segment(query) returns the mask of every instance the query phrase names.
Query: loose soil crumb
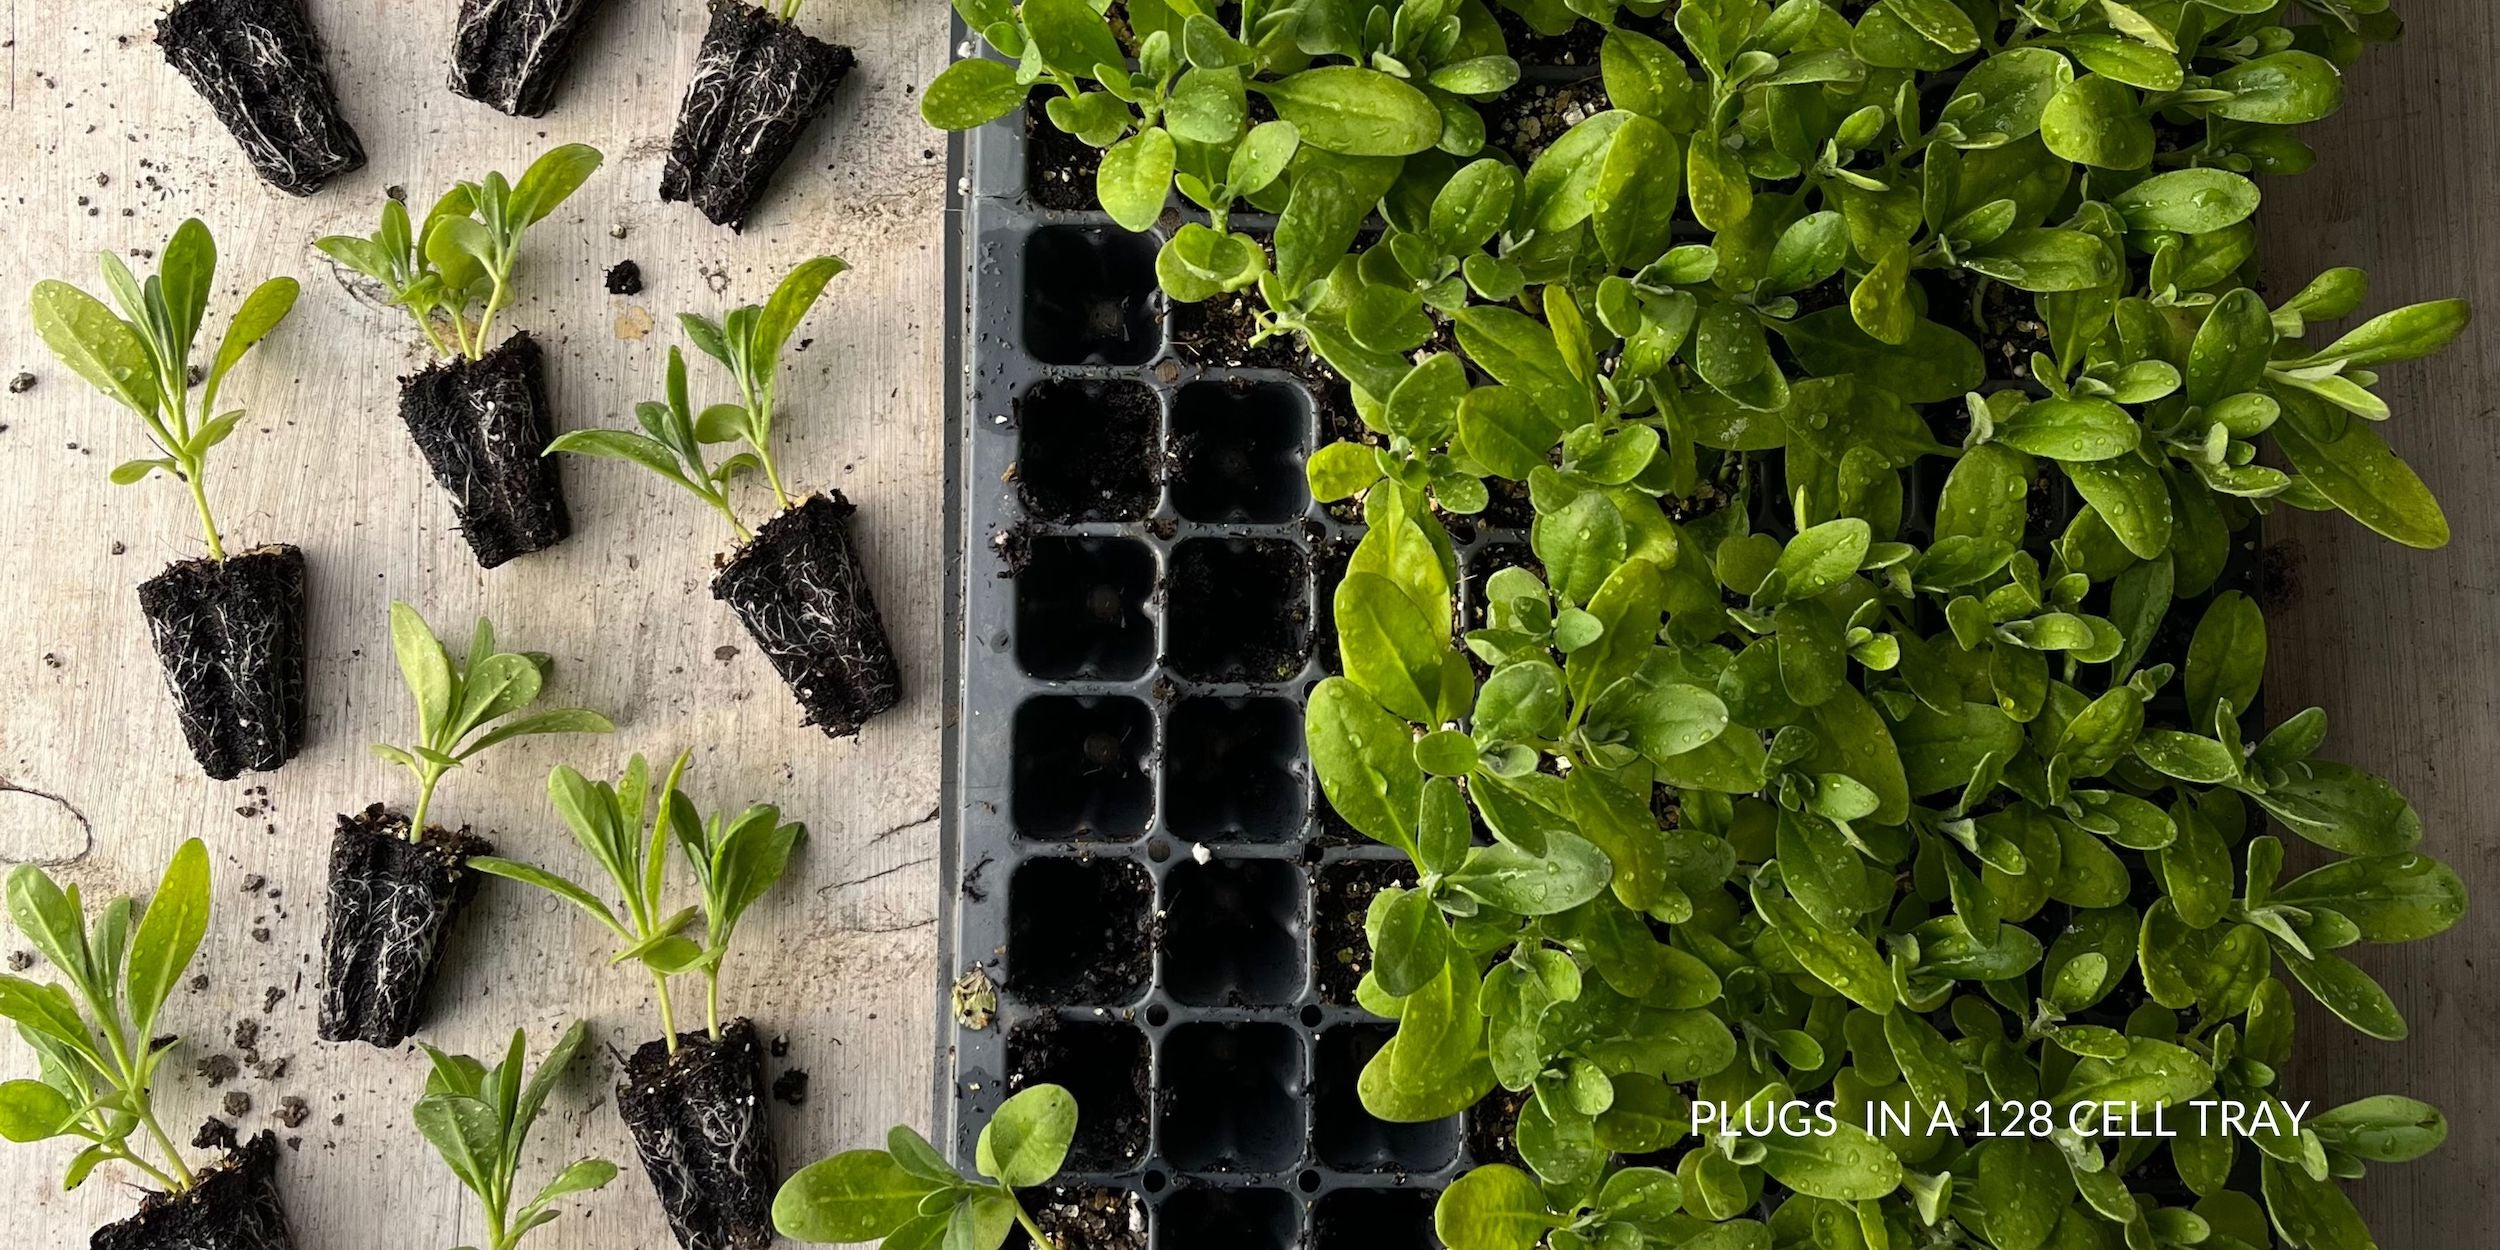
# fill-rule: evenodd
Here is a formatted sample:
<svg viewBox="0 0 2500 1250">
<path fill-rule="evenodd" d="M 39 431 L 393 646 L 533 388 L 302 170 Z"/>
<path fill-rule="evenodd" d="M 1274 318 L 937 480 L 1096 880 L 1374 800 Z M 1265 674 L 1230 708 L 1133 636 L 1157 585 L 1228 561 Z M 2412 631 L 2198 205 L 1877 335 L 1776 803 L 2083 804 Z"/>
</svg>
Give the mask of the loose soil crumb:
<svg viewBox="0 0 2500 1250">
<path fill-rule="evenodd" d="M 289 1095 L 280 1100 L 274 1119 L 289 1130 L 299 1128 L 310 1118 L 311 1110 L 307 1102 L 299 1096 Z"/>
<path fill-rule="evenodd" d="M 231 1118 L 239 1119 L 249 1114 L 252 1107 L 252 1101 L 248 1093 L 239 1089 L 226 1091 L 221 1104 L 224 1114 Z"/>
<path fill-rule="evenodd" d="M 198 1061 L 196 1065 L 196 1072 L 212 1089 L 236 1078 L 240 1072 L 240 1065 L 232 1055 L 220 1053 L 211 1055 Z"/>
<path fill-rule="evenodd" d="M 810 1075 L 806 1070 L 793 1068 L 784 1071 L 772 1084 L 772 1094 L 776 1101 L 795 1108 L 803 1106 L 807 1100 Z"/>
<path fill-rule="evenodd" d="M 644 289 L 642 277 L 637 262 L 628 259 L 619 262 L 607 271 L 605 278 L 605 288 L 611 295 L 628 296 L 638 294 Z"/>
<path fill-rule="evenodd" d="M 11 394 L 22 394 L 34 388 L 38 379 L 33 373 L 22 371 L 13 376 L 8 385 Z"/>
</svg>

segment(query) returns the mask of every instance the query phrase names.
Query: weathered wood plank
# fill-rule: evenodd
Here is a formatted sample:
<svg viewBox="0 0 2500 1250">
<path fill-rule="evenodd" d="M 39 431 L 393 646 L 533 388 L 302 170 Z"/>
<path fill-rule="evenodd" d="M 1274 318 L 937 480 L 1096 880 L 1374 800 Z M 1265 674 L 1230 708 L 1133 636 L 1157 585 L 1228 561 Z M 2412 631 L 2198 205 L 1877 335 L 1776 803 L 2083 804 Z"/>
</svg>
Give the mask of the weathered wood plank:
<svg viewBox="0 0 2500 1250">
<path fill-rule="evenodd" d="M 35 390 L 0 397 L 0 627 L 0 779 L 63 799 L 0 792 L 0 856 L 74 856 L 65 873 L 92 892 L 142 889 L 181 836 L 204 836 L 216 854 L 218 915 L 202 963 L 210 985 L 168 1009 L 189 1042 L 164 1100 L 171 1123 L 194 1125 L 233 1089 L 249 1095 L 246 1131 L 266 1126 L 290 1094 L 311 1108 L 281 1180 L 304 1246 L 448 1246 L 482 1236 L 477 1217 L 407 1123 L 424 1060 L 313 1041 L 321 873 L 333 813 L 409 794 L 364 744 L 406 733 L 409 717 L 384 635 L 386 603 L 408 597 L 453 631 L 485 611 L 509 642 L 557 656 L 556 695 L 618 714 L 616 739 L 527 741 L 446 782 L 437 814 L 494 830 L 506 850 L 587 872 L 545 802 L 544 774 L 557 761 L 611 771 L 631 752 L 697 751 L 691 788 L 707 804 L 778 801 L 814 833 L 783 894 L 761 908 L 732 974 L 732 1004 L 791 1040 L 786 1062 L 814 1074 L 804 1109 L 774 1108 L 784 1158 L 794 1163 L 928 1115 L 942 578 L 941 260 L 944 142 L 916 119 L 916 92 L 947 56 L 942 9 L 899 2 L 808 5 L 801 24 L 857 48 L 861 64 L 741 237 L 655 197 L 661 154 L 705 14 L 700 3 L 611 0 L 548 119 L 507 119 L 444 88 L 453 4 L 309 0 L 341 96 L 373 163 L 310 201 L 269 191 L 150 42 L 158 4 L 124 0 L 72 9 L 11 0 L 3 142 L 17 163 L 0 185 L 0 376 L 32 371 Z M 454 178 L 519 168 L 554 141 L 603 147 L 609 165 L 531 239 L 520 303 L 504 319 L 546 340 L 563 425 L 616 424 L 657 391 L 674 313 L 758 299 L 799 258 L 830 250 L 853 262 L 800 336 L 811 340 L 782 386 L 786 468 L 801 484 L 840 487 L 859 503 L 873 578 L 904 664 L 908 701 L 851 743 L 806 731 L 773 674 L 705 584 L 727 531 L 702 505 L 623 465 L 567 465 L 577 535 L 560 548 L 481 575 L 395 416 L 396 377 L 421 363 L 405 316 L 354 299 L 310 240 L 370 226 L 386 185 L 424 202 Z M 142 449 L 139 429 L 45 354 L 22 310 L 26 285 L 51 274 L 93 285 L 95 250 L 153 247 L 191 213 L 215 227 L 225 259 L 215 308 L 226 309 L 251 279 L 291 272 L 307 286 L 296 316 L 227 391 L 253 416 L 216 458 L 211 485 L 236 540 L 297 542 L 313 565 L 313 742 L 279 774 L 212 784 L 189 763 L 158 680 L 132 587 L 198 543 L 176 486 L 110 487 L 105 470 Z M 548 901 L 495 887 L 469 916 L 453 957 L 455 1002 L 428 1040 L 476 1052 L 522 1024 L 543 1040 L 577 1011 L 620 1050 L 658 1033 L 639 978 L 605 968 L 599 935 Z M 586 1062 L 539 1132 L 541 1165 L 597 1151 L 629 1168 L 621 1182 L 531 1241 L 547 1250 L 671 1245 L 606 1095 L 612 1060 Z M 66 1244 L 129 1210 L 134 1194 L 112 1170 L 73 1196 L 56 1194 L 67 1148 L 0 1151 L 0 1197 L 32 1244 Z M 209 1085 L 189 1072 L 248 1020 L 285 1076 Z M 648 288 L 629 300 L 601 290 L 608 265 L 637 260 Z M 0 1073 L 27 1075 L 32 1059 L 10 1041 Z"/>
</svg>

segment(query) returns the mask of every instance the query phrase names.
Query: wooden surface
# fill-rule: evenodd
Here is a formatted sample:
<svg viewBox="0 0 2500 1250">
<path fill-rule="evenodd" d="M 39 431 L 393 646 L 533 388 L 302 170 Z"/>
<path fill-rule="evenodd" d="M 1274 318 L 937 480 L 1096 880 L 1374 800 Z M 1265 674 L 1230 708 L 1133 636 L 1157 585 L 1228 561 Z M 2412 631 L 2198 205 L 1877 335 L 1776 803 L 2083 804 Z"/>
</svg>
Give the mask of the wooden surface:
<svg viewBox="0 0 2500 1250">
<path fill-rule="evenodd" d="M 481 1239 L 480 1218 L 409 1125 L 424 1059 L 313 1040 L 322 870 L 335 813 L 411 797 L 406 777 L 367 755 L 367 742 L 408 736 L 411 716 L 385 643 L 387 602 L 406 597 L 452 632 L 486 612 L 509 643 L 557 656 L 553 696 L 615 713 L 616 737 L 525 741 L 446 781 L 435 815 L 492 831 L 506 852 L 590 873 L 547 805 L 543 779 L 556 761 L 611 772 L 632 752 L 697 751 L 690 789 L 708 806 L 773 800 L 814 833 L 784 890 L 757 909 L 730 971 L 730 1004 L 791 1041 L 785 1062 L 813 1074 L 804 1108 L 772 1108 L 783 1159 L 794 1164 L 928 1118 L 931 1068 L 942 567 L 943 138 L 918 122 L 915 91 L 946 59 L 944 7 L 915 0 L 807 4 L 801 25 L 856 48 L 861 63 L 740 236 L 656 198 L 661 155 L 705 15 L 697 0 L 609 0 L 549 118 L 508 119 L 443 87 L 452 0 L 308 0 L 339 93 L 372 164 L 308 201 L 271 192 L 150 41 L 158 5 L 131 0 L 72 6 L 10 0 L 0 210 L 0 377 L 30 371 L 38 384 L 0 406 L 0 779 L 34 793 L 0 792 L 0 859 L 53 858 L 91 894 L 145 890 L 179 838 L 198 835 L 214 850 L 217 895 L 202 992 L 178 994 L 166 1017 L 188 1039 L 161 1102 L 169 1124 L 194 1125 L 233 1089 L 250 1097 L 244 1130 L 264 1128 L 290 1094 L 311 1106 L 281 1180 L 302 1247 L 419 1250 Z M 617 425 L 657 392 L 675 313 L 760 300 L 798 259 L 829 250 L 852 262 L 798 337 L 813 340 L 784 377 L 781 465 L 800 485 L 841 487 L 856 502 L 876 592 L 903 661 L 907 701 L 848 743 L 801 728 L 789 695 L 705 583 L 727 531 L 701 504 L 629 466 L 572 462 L 564 468 L 577 534 L 560 548 L 481 574 L 396 417 L 396 377 L 418 366 L 420 340 L 404 314 L 355 298 L 310 242 L 322 233 L 371 231 L 385 187 L 404 184 L 420 207 L 456 178 L 520 169 L 545 146 L 572 139 L 601 146 L 608 165 L 528 241 L 519 304 L 501 321 L 546 341 L 560 425 Z M 96 287 L 94 252 L 154 247 L 193 213 L 213 226 L 224 254 L 213 320 L 259 278 L 293 273 L 306 285 L 296 314 L 227 389 L 252 415 L 213 463 L 210 486 L 232 543 L 295 542 L 312 565 L 312 742 L 284 771 L 212 784 L 188 761 L 163 692 L 132 588 L 200 543 L 179 486 L 111 487 L 106 470 L 143 450 L 138 424 L 49 358 L 27 324 L 23 292 L 43 275 Z M 526 1024 L 541 1045 L 575 1012 L 591 1018 L 599 1043 L 627 1050 L 659 1032 L 640 978 L 604 967 L 604 936 L 553 902 L 498 884 L 468 914 L 449 961 L 450 1005 L 429 1040 L 475 1053 Z M 606 1094 L 615 1065 L 605 1050 L 580 1066 L 536 1136 L 537 1167 L 596 1151 L 628 1173 L 529 1243 L 542 1249 L 657 1250 L 672 1243 Z M 56 1193 L 71 1148 L 0 1146 L 0 1199 L 24 1245 L 83 1245 L 86 1229 L 131 1210 L 130 1177 L 110 1167 L 73 1196 Z M 225 1053 L 240 1021 L 259 1023 L 261 1058 L 287 1060 L 285 1076 L 206 1086 L 192 1062 Z M 632 299 L 605 294 L 602 273 L 625 258 L 639 262 L 647 289 Z M 0 1076 L 31 1075 L 31 1055 L 0 1041 Z M 698 362 L 697 403 L 726 398 L 726 381 Z"/>
<path fill-rule="evenodd" d="M 2464 923 L 2429 942 L 2359 952 L 2356 959 L 2386 984 L 2412 1026 L 2407 1042 L 2372 1042 L 2313 1009 L 2302 1017 L 2292 1096 L 2332 1103 L 2379 1092 L 2407 1093 L 2441 1105 L 2452 1126 L 2447 1147 L 2421 1162 L 2379 1167 L 2354 1193 L 2381 1246 L 2397 1250 L 2488 1245 L 2500 1218 L 2500 984 L 2500 837 L 2494 837 L 2494 759 L 2500 759 L 2500 589 L 2500 497 L 2500 110 L 2500 13 L 2484 0 L 2415 0 L 2397 5 L 2410 26 L 2402 43 L 2373 51 L 2349 76 L 2345 108 L 2309 135 L 2321 158 L 2310 174 L 2268 182 L 2260 217 L 2268 277 L 2280 298 L 2327 265 L 2361 265 L 2373 278 L 2368 314 L 2403 303 L 2452 295 L 2472 298 L 2482 319 L 2448 353 L 2432 361 L 2389 366 L 2381 391 L 2397 412 L 2386 433 L 2442 499 L 2455 535 L 2444 552 L 2415 553 L 2378 539 L 2344 518 L 2295 515 L 2277 524 L 2295 581 L 2288 605 L 2268 612 L 2272 649 L 2268 701 L 2277 716 L 2317 704 L 2331 715 L 2326 753 L 2387 775 L 2421 811 L 2426 849 L 2461 872 L 2473 899 Z"/>
</svg>

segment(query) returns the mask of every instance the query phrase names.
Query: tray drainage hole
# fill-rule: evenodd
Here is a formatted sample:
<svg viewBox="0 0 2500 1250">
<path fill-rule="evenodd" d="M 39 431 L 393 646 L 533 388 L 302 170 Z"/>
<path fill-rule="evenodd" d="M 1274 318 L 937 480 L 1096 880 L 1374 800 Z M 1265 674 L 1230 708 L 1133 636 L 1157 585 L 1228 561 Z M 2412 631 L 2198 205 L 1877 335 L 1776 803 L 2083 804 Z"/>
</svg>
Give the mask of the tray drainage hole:
<svg viewBox="0 0 2500 1250">
<path fill-rule="evenodd" d="M 1205 681 L 1281 682 L 1289 680 L 1303 668 L 1310 650 L 1309 563 L 1298 545 L 1281 539 L 1201 539 L 1187 540 L 1173 549 L 1170 594 L 1169 661 L 1182 677 Z"/>
<path fill-rule="evenodd" d="M 1171 857 L 1172 849 L 1169 841 L 1159 836 L 1150 840 L 1147 845 L 1147 856 L 1150 861 L 1158 864 L 1166 862 Z"/>
<path fill-rule="evenodd" d="M 1290 1191 L 1278 1189 L 1223 1189 L 1192 1187 L 1177 1191 L 1159 1213 L 1164 1246 L 1204 1250 L 1286 1250 L 1299 1242 L 1298 1212 L 1301 1202 Z"/>
<path fill-rule="evenodd" d="M 1189 698 L 1176 704 L 1167 726 L 1166 819 L 1174 833 L 1196 841 L 1275 843 L 1291 840 L 1305 828 L 1309 806 L 1301 709 L 1293 700 L 1278 698 Z"/>
<path fill-rule="evenodd" d="M 1303 516 L 1309 505 L 1307 482 L 1302 465 L 1307 454 L 1308 404 L 1299 388 L 1286 384 L 1230 380 L 1192 384 L 1178 394 L 1172 417 L 1173 503 L 1179 514 L 1190 520 L 1221 523 L 1280 523 Z"/>
<path fill-rule="evenodd" d="M 1133 1001 L 1150 981 L 1153 884 L 1143 867 L 1128 861 L 1046 857 L 1027 861 L 1010 877 L 1006 980 L 1010 990 L 1030 1003 L 1049 1005 L 1118 1005 Z"/>
<path fill-rule="evenodd" d="M 1163 1041 L 1161 1070 L 1165 1083 L 1158 1104 L 1162 1152 L 1173 1167 L 1186 1171 L 1220 1170 L 1272 1171 L 1292 1165 L 1300 1157 L 1304 1133 L 1299 1103 L 1306 1087 L 1300 1040 L 1291 1025 L 1262 1023 L 1194 1023 L 1173 1029 Z M 1292 1239 L 1290 1196 L 1280 1193 L 1272 1196 L 1287 1199 L 1284 1237 L 1262 1245 L 1286 1246 Z M 1182 1225 L 1175 1225 L 1176 1245 L 1197 1245 Z"/>
<path fill-rule="evenodd" d="M 1007 1037 L 1009 1085 L 1016 1089 L 1049 1082 L 1068 1088 L 1083 1110 L 1068 1157 L 1069 1171 L 1124 1171 L 1144 1158 L 1149 1132 L 1150 1079 L 1147 1038 L 1141 1029 L 1120 1022 L 1063 1021 L 1047 1013 L 1018 1025 Z"/>
<path fill-rule="evenodd" d="M 1154 592 L 1156 572 L 1152 549 L 1132 539 L 1042 537 L 1031 539 L 1026 565 L 1016 574 L 1016 658 L 1027 674 L 1044 679 L 1125 679 L 1143 675 L 1153 661 L 1154 629 L 1145 609 Z"/>
<path fill-rule="evenodd" d="M 1345 860 L 1323 865 L 1317 873 L 1313 899 L 1312 939 L 1314 988 L 1321 1002 L 1344 1007 L 1354 1002 L 1356 985 L 1370 966 L 1365 921 L 1372 898 L 1385 886 L 1413 887 L 1418 881 L 1411 862 L 1400 860 Z"/>
<path fill-rule="evenodd" d="M 1340 1189 L 1314 1202 L 1312 1250 L 1439 1250 L 1432 1219 L 1438 1191 L 1405 1189 Z"/>
<path fill-rule="evenodd" d="M 1144 1174 L 1142 1181 L 1144 1189 L 1149 1193 L 1159 1193 L 1165 1189 L 1168 1183 L 1166 1175 L 1160 1171 L 1149 1171 Z"/>
<path fill-rule="evenodd" d="M 1154 269 L 1159 239 L 1104 226 L 1059 225 L 1036 230 L 1024 249 L 1023 311 L 1025 347 L 1047 365 L 1140 365 L 1158 354 L 1162 344 L 1161 316 L 1163 301 Z"/>
<path fill-rule="evenodd" d="M 1017 487 L 1028 513 L 1036 519 L 1063 523 L 1143 520 L 1156 505 L 1164 464 L 1158 431 L 1159 402 L 1143 383 L 1123 380 L 1055 379 L 1039 383 L 1016 401 L 1018 436 Z"/>
<path fill-rule="evenodd" d="M 1274 860 L 1216 859 L 1180 862 L 1167 878 L 1163 969 L 1165 987 L 1180 1002 L 1212 1006 L 1285 1004 L 1298 995 L 1303 981 L 1301 902 L 1305 877 L 1292 863 Z"/>
<path fill-rule="evenodd" d="M 1144 1017 L 1148 1026 L 1158 1028 L 1165 1026 L 1169 1022 L 1170 1014 L 1168 1008 L 1160 1004 L 1156 1004 L 1148 1007 L 1144 1013 Z"/>
<path fill-rule="evenodd" d="M 1302 1024 L 1307 1027 L 1317 1027 L 1323 1022 L 1325 1012 L 1318 1005 L 1307 1005 L 1299 1012 L 1299 1018 Z"/>
<path fill-rule="evenodd" d="M 1012 819 L 1019 834 L 1028 838 L 1127 841 L 1144 833 L 1152 811 L 1152 777 L 1147 765 L 1153 751 L 1152 715 L 1144 701 L 1126 697 L 1038 696 L 1019 706 L 1013 728 Z"/>
<path fill-rule="evenodd" d="M 1315 1052 L 1313 1149 L 1321 1164 L 1349 1171 L 1430 1172 L 1451 1163 L 1458 1153 L 1461 1131 L 1458 1117 L 1422 1123 L 1391 1123 L 1372 1116 L 1361 1104 L 1356 1086 L 1363 1067 L 1394 1034 L 1393 1026 L 1376 1024 L 1346 1024 L 1322 1032 Z"/>
</svg>

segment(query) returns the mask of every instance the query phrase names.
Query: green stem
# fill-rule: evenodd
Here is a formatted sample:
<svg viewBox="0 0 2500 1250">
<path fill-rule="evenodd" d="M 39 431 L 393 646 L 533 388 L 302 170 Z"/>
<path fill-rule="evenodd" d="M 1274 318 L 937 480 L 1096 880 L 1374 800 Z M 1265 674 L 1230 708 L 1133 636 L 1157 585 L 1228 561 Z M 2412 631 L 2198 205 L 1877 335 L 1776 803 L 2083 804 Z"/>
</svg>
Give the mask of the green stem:
<svg viewBox="0 0 2500 1250">
<path fill-rule="evenodd" d="M 732 528 L 741 544 L 752 540 L 752 534 L 740 521 L 729 504 L 725 492 L 708 497 L 713 506 L 724 518 Z"/>
<path fill-rule="evenodd" d="M 411 818 L 408 837 L 411 842 L 422 842 L 425 832 L 432 799 L 442 774 L 438 770 L 424 774 L 421 778 L 420 796 Z"/>
<path fill-rule="evenodd" d="M 716 969 L 709 969 L 706 973 L 706 1007 L 708 1035 L 715 1042 L 721 1040 L 719 977 Z"/>
<path fill-rule="evenodd" d="M 433 326 L 430 316 L 421 315 L 417 317 L 417 321 L 424 336 L 437 355 L 449 359 L 457 356 L 452 348 L 446 345 Z"/>
<path fill-rule="evenodd" d="M 219 531 L 204 492 L 203 475 L 205 466 L 197 460 L 188 460 L 181 466 L 180 473 L 189 492 L 204 532 L 210 557 L 221 564 L 225 561 L 226 555 Z"/>
<path fill-rule="evenodd" d="M 173 1186 L 174 1192 L 187 1191 L 197 1183 L 196 1177 L 159 1123 L 151 1106 L 144 1104 L 139 1117 L 176 1173 Z"/>
<path fill-rule="evenodd" d="M 117 1157 L 134 1167 L 156 1182 L 166 1192 L 178 1192 L 184 1187 L 171 1176 L 150 1164 L 135 1153 L 124 1148 L 114 1152 Z"/>
<path fill-rule="evenodd" d="M 1014 1198 L 1013 1191 L 1002 1185 L 999 1189 L 1007 1196 L 1014 1208 L 1017 1223 L 1026 1231 L 1036 1250 L 1054 1250 L 1057 1243 L 1046 1234 Z"/>
<path fill-rule="evenodd" d="M 793 501 L 785 489 L 776 467 L 770 456 L 758 444 L 757 449 L 759 459 L 765 471 L 769 485 L 775 497 L 778 510 L 785 511 L 793 506 Z"/>
<path fill-rule="evenodd" d="M 665 977 L 654 968 L 650 974 L 654 984 L 668 1054 L 673 1057 L 677 1052 L 679 1043 L 674 1010 Z"/>
</svg>

